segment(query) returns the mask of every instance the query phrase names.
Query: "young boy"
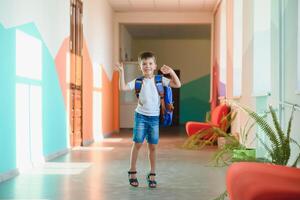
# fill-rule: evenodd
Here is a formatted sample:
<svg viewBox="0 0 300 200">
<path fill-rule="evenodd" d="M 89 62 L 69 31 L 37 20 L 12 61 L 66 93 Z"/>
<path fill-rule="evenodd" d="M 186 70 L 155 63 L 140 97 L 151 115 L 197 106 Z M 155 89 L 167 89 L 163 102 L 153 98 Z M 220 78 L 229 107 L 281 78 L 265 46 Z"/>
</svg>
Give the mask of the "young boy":
<svg viewBox="0 0 300 200">
<path fill-rule="evenodd" d="M 155 55 L 151 52 L 145 52 L 140 54 L 138 61 L 140 67 L 144 77 L 141 89 L 138 96 L 138 104 L 135 110 L 134 120 L 133 137 L 133 142 L 130 159 L 130 168 L 128 172 L 130 186 L 138 187 L 138 181 L 136 177 L 136 163 L 139 151 L 142 145 L 145 137 L 148 143 L 148 153 L 150 164 L 150 173 L 147 175 L 148 185 L 151 188 L 155 188 L 157 184 L 155 180 L 156 154 L 156 147 L 158 143 L 159 137 L 159 125 L 160 103 L 160 97 L 157 90 L 154 77 L 155 77 L 154 72 L 157 68 Z M 163 86 L 171 85 L 171 87 L 178 88 L 182 86 L 179 79 L 172 68 L 165 65 L 159 70 L 164 74 L 169 74 L 172 79 L 168 79 L 163 76 L 162 81 Z M 115 70 L 118 70 L 120 75 L 120 90 L 124 91 L 135 90 L 135 79 L 125 85 L 124 75 L 124 71 L 123 64 L 118 64 L 115 66 Z"/>
</svg>

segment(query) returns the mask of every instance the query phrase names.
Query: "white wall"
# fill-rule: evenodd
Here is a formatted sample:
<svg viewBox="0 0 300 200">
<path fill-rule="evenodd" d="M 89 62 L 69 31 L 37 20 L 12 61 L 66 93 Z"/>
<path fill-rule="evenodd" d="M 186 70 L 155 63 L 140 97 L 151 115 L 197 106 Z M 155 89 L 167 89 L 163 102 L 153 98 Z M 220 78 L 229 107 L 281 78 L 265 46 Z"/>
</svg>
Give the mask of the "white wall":
<svg viewBox="0 0 300 200">
<path fill-rule="evenodd" d="M 123 61 L 129 61 L 133 58 L 132 53 L 132 38 L 130 34 L 127 29 L 126 29 L 124 25 L 121 25 L 120 28 L 120 37 L 121 45 L 120 43 L 121 59 Z M 126 53 L 127 55 L 127 60 L 126 59 Z"/>
<path fill-rule="evenodd" d="M 165 64 L 175 69 L 179 69 L 182 83 L 185 84 L 191 81 L 199 78 L 209 74 L 210 72 L 210 63 L 211 43 L 209 38 L 207 39 L 133 39 L 133 57 L 137 60 L 139 53 L 143 51 L 151 51 L 155 53 L 157 57 L 158 68 Z"/>
<path fill-rule="evenodd" d="M 83 19 L 84 35 L 87 43 L 89 54 L 93 63 L 102 64 L 110 80 L 112 79 L 113 69 L 112 71 L 113 45 L 113 17 L 114 13 L 107 1 L 101 0 L 90 0 L 88 1 L 84 1 Z"/>
<path fill-rule="evenodd" d="M 70 28 L 70 10 L 69 1 L 53 0 L 49 1 L 35 0 L 28 0 L 24 1 L 16 0 L 9 0 L 9 4 L 7 0 L 0 0 L 0 23 L 3 23 L 6 28 L 14 27 L 28 23 L 34 22 L 38 29 L 42 37 L 50 51 L 52 57 L 55 57 L 64 39 L 69 36 Z"/>
<path fill-rule="evenodd" d="M 295 0 L 290 0 L 288 1 L 284 1 L 283 6 L 284 6 L 285 18 L 283 19 L 284 23 L 283 40 L 283 46 L 282 57 L 283 61 L 282 72 L 283 76 L 282 83 L 282 102 L 288 102 L 292 104 L 300 104 L 300 96 L 297 92 L 297 62 L 299 62 L 299 58 L 296 53 L 300 51 L 300 47 L 297 47 L 297 40 L 300 36 L 300 33 L 297 33 L 297 29 L 299 18 L 299 12 L 298 7 L 299 1 Z M 300 136 L 299 132 L 300 128 L 300 110 L 296 110 L 294 114 L 291 136 L 294 139 L 300 144 Z M 289 118 L 291 114 L 291 108 L 285 104 L 283 112 L 283 123 L 286 131 L 288 123 Z M 292 159 L 289 161 L 294 161 L 296 157 L 296 153 L 300 154 L 299 153 L 299 148 L 292 144 Z"/>
<path fill-rule="evenodd" d="M 119 40 L 120 42 L 120 35 L 119 29 L 120 29 L 119 25 L 123 23 L 132 24 L 211 24 L 213 18 L 212 13 L 208 12 L 200 12 L 202 13 L 194 12 L 159 12 L 159 14 L 155 12 L 117 12 L 116 14 L 115 12 L 114 23 L 114 62 L 119 61 L 120 55 L 119 49 L 120 47 Z"/>
</svg>

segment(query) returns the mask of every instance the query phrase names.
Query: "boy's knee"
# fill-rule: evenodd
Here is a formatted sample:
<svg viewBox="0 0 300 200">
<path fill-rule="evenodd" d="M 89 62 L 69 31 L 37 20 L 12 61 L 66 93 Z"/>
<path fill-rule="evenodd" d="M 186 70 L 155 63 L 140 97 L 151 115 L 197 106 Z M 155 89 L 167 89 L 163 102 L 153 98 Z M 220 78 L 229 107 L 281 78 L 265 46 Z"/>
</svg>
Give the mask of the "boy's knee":
<svg viewBox="0 0 300 200">
<path fill-rule="evenodd" d="M 135 147 L 138 151 L 142 146 L 142 143 L 134 143 L 134 149 Z"/>
<path fill-rule="evenodd" d="M 156 145 L 154 144 L 148 144 L 148 149 L 151 151 L 155 151 L 156 149 Z"/>
</svg>

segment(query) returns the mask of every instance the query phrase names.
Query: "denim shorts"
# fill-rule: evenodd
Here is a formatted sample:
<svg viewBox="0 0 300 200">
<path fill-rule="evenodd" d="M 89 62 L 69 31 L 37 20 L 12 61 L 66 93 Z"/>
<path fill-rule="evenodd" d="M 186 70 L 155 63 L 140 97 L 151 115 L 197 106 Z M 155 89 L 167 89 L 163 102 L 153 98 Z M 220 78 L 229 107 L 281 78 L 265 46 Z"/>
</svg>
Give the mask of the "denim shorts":
<svg viewBox="0 0 300 200">
<path fill-rule="evenodd" d="M 139 113 L 135 112 L 134 119 L 133 137 L 133 141 L 137 143 L 143 143 L 145 136 L 147 141 L 150 144 L 158 144 L 159 138 L 159 116 L 149 116 L 143 115 Z"/>
</svg>

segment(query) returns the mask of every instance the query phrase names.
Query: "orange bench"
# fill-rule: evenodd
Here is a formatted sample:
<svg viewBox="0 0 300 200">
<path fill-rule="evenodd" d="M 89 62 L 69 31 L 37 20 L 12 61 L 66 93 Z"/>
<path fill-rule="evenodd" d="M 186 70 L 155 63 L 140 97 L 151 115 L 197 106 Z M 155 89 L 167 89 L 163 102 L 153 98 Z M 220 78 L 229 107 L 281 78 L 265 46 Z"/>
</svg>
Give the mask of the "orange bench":
<svg viewBox="0 0 300 200">
<path fill-rule="evenodd" d="M 227 189 L 230 200 L 300 200 L 300 169 L 283 166 L 276 165 L 263 163 L 256 163 L 242 162 L 233 164 L 228 168 L 226 180 Z"/>
<path fill-rule="evenodd" d="M 186 123 L 186 131 L 188 136 L 195 135 L 193 134 L 200 132 L 198 131 L 203 131 L 208 129 L 212 127 L 213 126 L 220 127 L 222 118 L 228 114 L 229 112 L 229 108 L 227 105 L 223 104 L 218 106 L 211 112 L 211 121 L 207 123 L 203 122 L 200 122 L 190 121 Z M 212 134 L 211 135 L 207 134 L 209 135 L 204 136 L 203 139 L 208 139 L 210 138 Z"/>
</svg>

